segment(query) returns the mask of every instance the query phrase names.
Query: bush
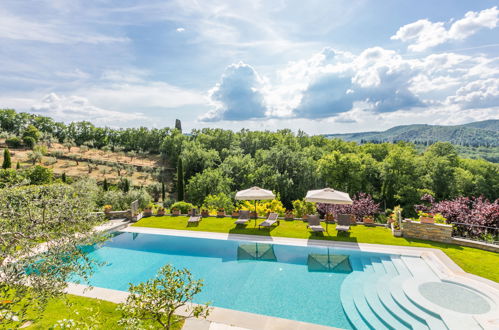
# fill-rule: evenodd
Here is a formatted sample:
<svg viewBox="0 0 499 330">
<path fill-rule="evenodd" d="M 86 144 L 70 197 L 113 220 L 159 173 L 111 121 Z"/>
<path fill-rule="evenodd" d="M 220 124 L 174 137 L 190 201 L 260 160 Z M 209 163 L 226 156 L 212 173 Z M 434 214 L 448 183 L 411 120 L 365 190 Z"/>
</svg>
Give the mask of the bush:
<svg viewBox="0 0 499 330">
<path fill-rule="evenodd" d="M 339 214 L 352 214 L 356 217 L 356 221 L 362 221 L 364 216 L 373 216 L 380 213 L 379 204 L 374 202 L 373 198 L 368 194 L 360 193 L 353 197 L 353 204 L 348 205 L 317 203 L 317 209 L 320 214 L 332 213 L 336 215 Z M 389 210 L 390 212 L 386 215 L 390 215 L 395 211 Z"/>
<path fill-rule="evenodd" d="M 282 203 L 279 199 L 275 199 L 261 202 L 257 202 L 257 216 L 267 216 L 268 213 L 273 212 L 277 213 L 281 216 L 284 216 L 285 211 L 286 211 Z M 249 210 L 253 213 L 255 209 L 254 202 L 249 201 L 245 201 L 240 203 L 240 208 L 244 210 Z"/>
<path fill-rule="evenodd" d="M 23 142 L 25 146 L 31 149 L 33 149 L 36 144 L 36 142 L 34 138 L 30 136 L 25 136 L 27 137 L 23 137 Z"/>
<path fill-rule="evenodd" d="M 31 168 L 26 171 L 26 175 L 32 185 L 39 185 L 51 183 L 53 179 L 53 174 L 52 170 L 39 165 L 38 165 Z"/>
<path fill-rule="evenodd" d="M 182 201 L 180 201 L 171 205 L 171 209 L 173 209 L 175 208 L 180 210 L 181 214 L 186 214 L 192 209 L 196 207 L 193 204 Z"/>
<path fill-rule="evenodd" d="M 21 147 L 22 143 L 22 140 L 20 138 L 16 137 L 12 137 L 7 139 L 6 139 L 5 143 L 10 147 L 13 148 L 17 148 Z"/>
<path fill-rule="evenodd" d="M 223 193 L 220 193 L 216 195 L 208 195 L 205 199 L 202 207 L 203 209 L 207 209 L 211 212 L 215 212 L 219 209 L 223 208 L 227 213 L 231 213 L 235 208 L 230 197 Z"/>
<path fill-rule="evenodd" d="M 54 157 L 49 157 L 45 160 L 44 165 L 49 166 L 54 164 L 57 163 L 57 159 Z"/>
<path fill-rule="evenodd" d="M 143 189 L 137 189 L 135 190 L 130 190 L 129 192 L 125 193 L 120 190 L 110 190 L 105 192 L 101 195 L 101 199 L 98 205 L 104 205 L 108 204 L 112 206 L 114 210 L 126 210 L 130 208 L 130 204 L 137 199 L 139 203 L 139 208 L 145 208 L 152 200 L 151 196 Z"/>
<path fill-rule="evenodd" d="M 292 202 L 293 208 L 294 208 L 295 216 L 300 218 L 308 214 L 313 214 L 316 212 L 316 208 L 315 203 L 307 202 L 304 200 L 296 200 Z"/>
</svg>

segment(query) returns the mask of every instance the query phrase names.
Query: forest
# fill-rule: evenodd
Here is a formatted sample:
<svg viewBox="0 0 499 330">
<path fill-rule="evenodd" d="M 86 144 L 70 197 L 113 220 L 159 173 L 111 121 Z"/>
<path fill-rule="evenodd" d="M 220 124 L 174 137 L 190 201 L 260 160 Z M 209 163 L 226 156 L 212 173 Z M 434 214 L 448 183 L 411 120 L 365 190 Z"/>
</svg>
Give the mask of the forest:
<svg viewBox="0 0 499 330">
<path fill-rule="evenodd" d="M 467 159 L 459 157 L 456 147 L 449 143 L 437 142 L 422 149 L 409 142 L 360 144 L 316 135 L 310 136 L 301 131 L 294 133 L 288 128 L 274 132 L 264 131 L 209 129 L 193 130 L 187 134 L 183 132 L 179 120 L 173 128 L 136 128 L 116 129 L 95 126 L 89 122 L 59 123 L 48 117 L 0 109 L 0 130 L 7 146 L 32 148 L 38 143 L 49 141 L 98 149 L 106 148 L 133 154 L 161 155 L 165 169 L 175 170 L 176 176 L 172 181 L 168 200 L 180 199 L 201 207 L 209 195 L 220 195 L 232 198 L 236 191 L 255 185 L 275 191 L 286 208 L 292 208 L 292 202 L 303 198 L 308 190 L 327 187 L 347 192 L 353 196 L 366 192 L 385 209 L 400 205 L 408 217 L 415 214 L 414 205 L 420 204 L 422 196 L 431 195 L 437 201 L 453 199 L 462 196 L 482 196 L 492 202 L 499 197 L 499 165 L 480 159 Z M 140 188 L 140 184 L 132 182 L 130 186 Z M 159 174 L 158 181 L 164 180 Z"/>
</svg>

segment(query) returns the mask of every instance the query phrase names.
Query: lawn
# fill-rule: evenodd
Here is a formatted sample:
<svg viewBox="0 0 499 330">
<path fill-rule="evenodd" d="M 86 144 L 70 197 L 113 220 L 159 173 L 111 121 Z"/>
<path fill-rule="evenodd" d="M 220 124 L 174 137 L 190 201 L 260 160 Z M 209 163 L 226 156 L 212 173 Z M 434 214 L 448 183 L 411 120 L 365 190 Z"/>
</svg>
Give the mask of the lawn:
<svg viewBox="0 0 499 330">
<path fill-rule="evenodd" d="M 207 217 L 198 224 L 187 226 L 188 217 L 182 216 L 175 217 L 169 216 L 153 216 L 142 219 L 132 226 L 145 227 L 215 232 L 252 235 L 258 235 L 310 239 L 316 239 L 366 243 L 406 246 L 434 248 L 440 249 L 465 271 L 494 281 L 499 283 L 499 254 L 492 252 L 450 244 L 419 240 L 394 237 L 389 229 L 382 227 L 367 227 L 362 225 L 352 226 L 349 234 L 342 233 L 338 235 L 335 229 L 335 225 L 329 225 L 328 231 L 323 236 L 313 234 L 308 230 L 305 222 L 299 220 L 289 221 L 281 220 L 280 225 L 274 227 L 270 230 L 266 228 L 258 229 L 253 220 L 247 227 L 234 225 L 234 219 L 228 217 L 224 218 Z"/>
<path fill-rule="evenodd" d="M 66 320 L 73 319 L 76 323 L 83 322 L 89 325 L 92 325 L 92 329 L 126 329 L 118 324 L 118 322 L 121 316 L 120 312 L 116 310 L 117 304 L 110 302 L 96 299 L 70 295 L 66 295 L 61 298 L 53 299 L 49 302 L 43 316 L 33 324 L 25 329 L 52 329 L 58 321 L 66 319 Z M 175 330 L 182 328 L 183 322 L 177 323 L 173 328 Z M 151 323 L 152 329 L 163 329 Z M 86 329 L 86 326 L 77 326 L 74 328 Z"/>
</svg>

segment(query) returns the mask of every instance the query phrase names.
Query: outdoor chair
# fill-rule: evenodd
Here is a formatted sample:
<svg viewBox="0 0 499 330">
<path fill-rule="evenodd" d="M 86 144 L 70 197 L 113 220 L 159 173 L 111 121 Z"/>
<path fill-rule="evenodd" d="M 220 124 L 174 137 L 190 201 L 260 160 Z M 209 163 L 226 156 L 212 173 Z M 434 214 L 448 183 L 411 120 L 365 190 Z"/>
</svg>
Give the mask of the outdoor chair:
<svg viewBox="0 0 499 330">
<path fill-rule="evenodd" d="M 348 232 L 350 229 L 351 219 L 351 215 L 347 214 L 339 214 L 337 218 L 337 223 L 336 230 L 339 231 L 343 231 Z"/>
<path fill-rule="evenodd" d="M 319 232 L 323 232 L 326 230 L 321 226 L 320 221 L 320 219 L 318 215 L 308 215 L 308 223 L 307 227 L 310 228 L 313 232 L 317 234 Z"/>
<path fill-rule="evenodd" d="M 192 209 L 191 211 L 191 215 L 189 219 L 188 218 L 188 223 L 198 223 L 200 222 L 202 218 L 201 215 L 197 214 L 197 209 Z"/>
<path fill-rule="evenodd" d="M 277 223 L 278 226 L 280 223 L 280 221 L 278 219 L 278 213 L 270 213 L 267 219 L 259 224 L 259 230 L 261 226 L 262 227 L 269 227 L 269 228 L 275 223 Z"/>
<path fill-rule="evenodd" d="M 234 223 L 237 225 L 241 225 L 246 224 L 250 221 L 250 211 L 248 210 L 240 210 L 238 220 L 237 219 Z"/>
</svg>

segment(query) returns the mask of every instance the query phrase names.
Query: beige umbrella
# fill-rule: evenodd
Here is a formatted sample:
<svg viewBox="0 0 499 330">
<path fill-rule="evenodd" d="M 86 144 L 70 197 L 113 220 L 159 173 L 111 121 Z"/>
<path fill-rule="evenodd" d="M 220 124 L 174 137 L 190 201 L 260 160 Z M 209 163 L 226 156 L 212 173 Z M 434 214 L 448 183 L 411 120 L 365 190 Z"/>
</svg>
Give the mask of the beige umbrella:
<svg viewBox="0 0 499 330">
<path fill-rule="evenodd" d="M 270 200 L 275 198 L 275 196 L 273 192 L 272 191 L 263 189 L 255 186 L 245 190 L 239 191 L 236 193 L 235 198 L 237 200 L 254 200 L 255 202 L 255 214 L 257 210 L 256 205 L 257 200 Z"/>
<path fill-rule="evenodd" d="M 353 202 L 348 193 L 343 192 L 335 190 L 331 188 L 323 188 L 325 189 L 313 190 L 308 191 L 305 200 L 309 202 L 325 203 L 330 204 L 346 204 L 351 205 Z"/>
</svg>

